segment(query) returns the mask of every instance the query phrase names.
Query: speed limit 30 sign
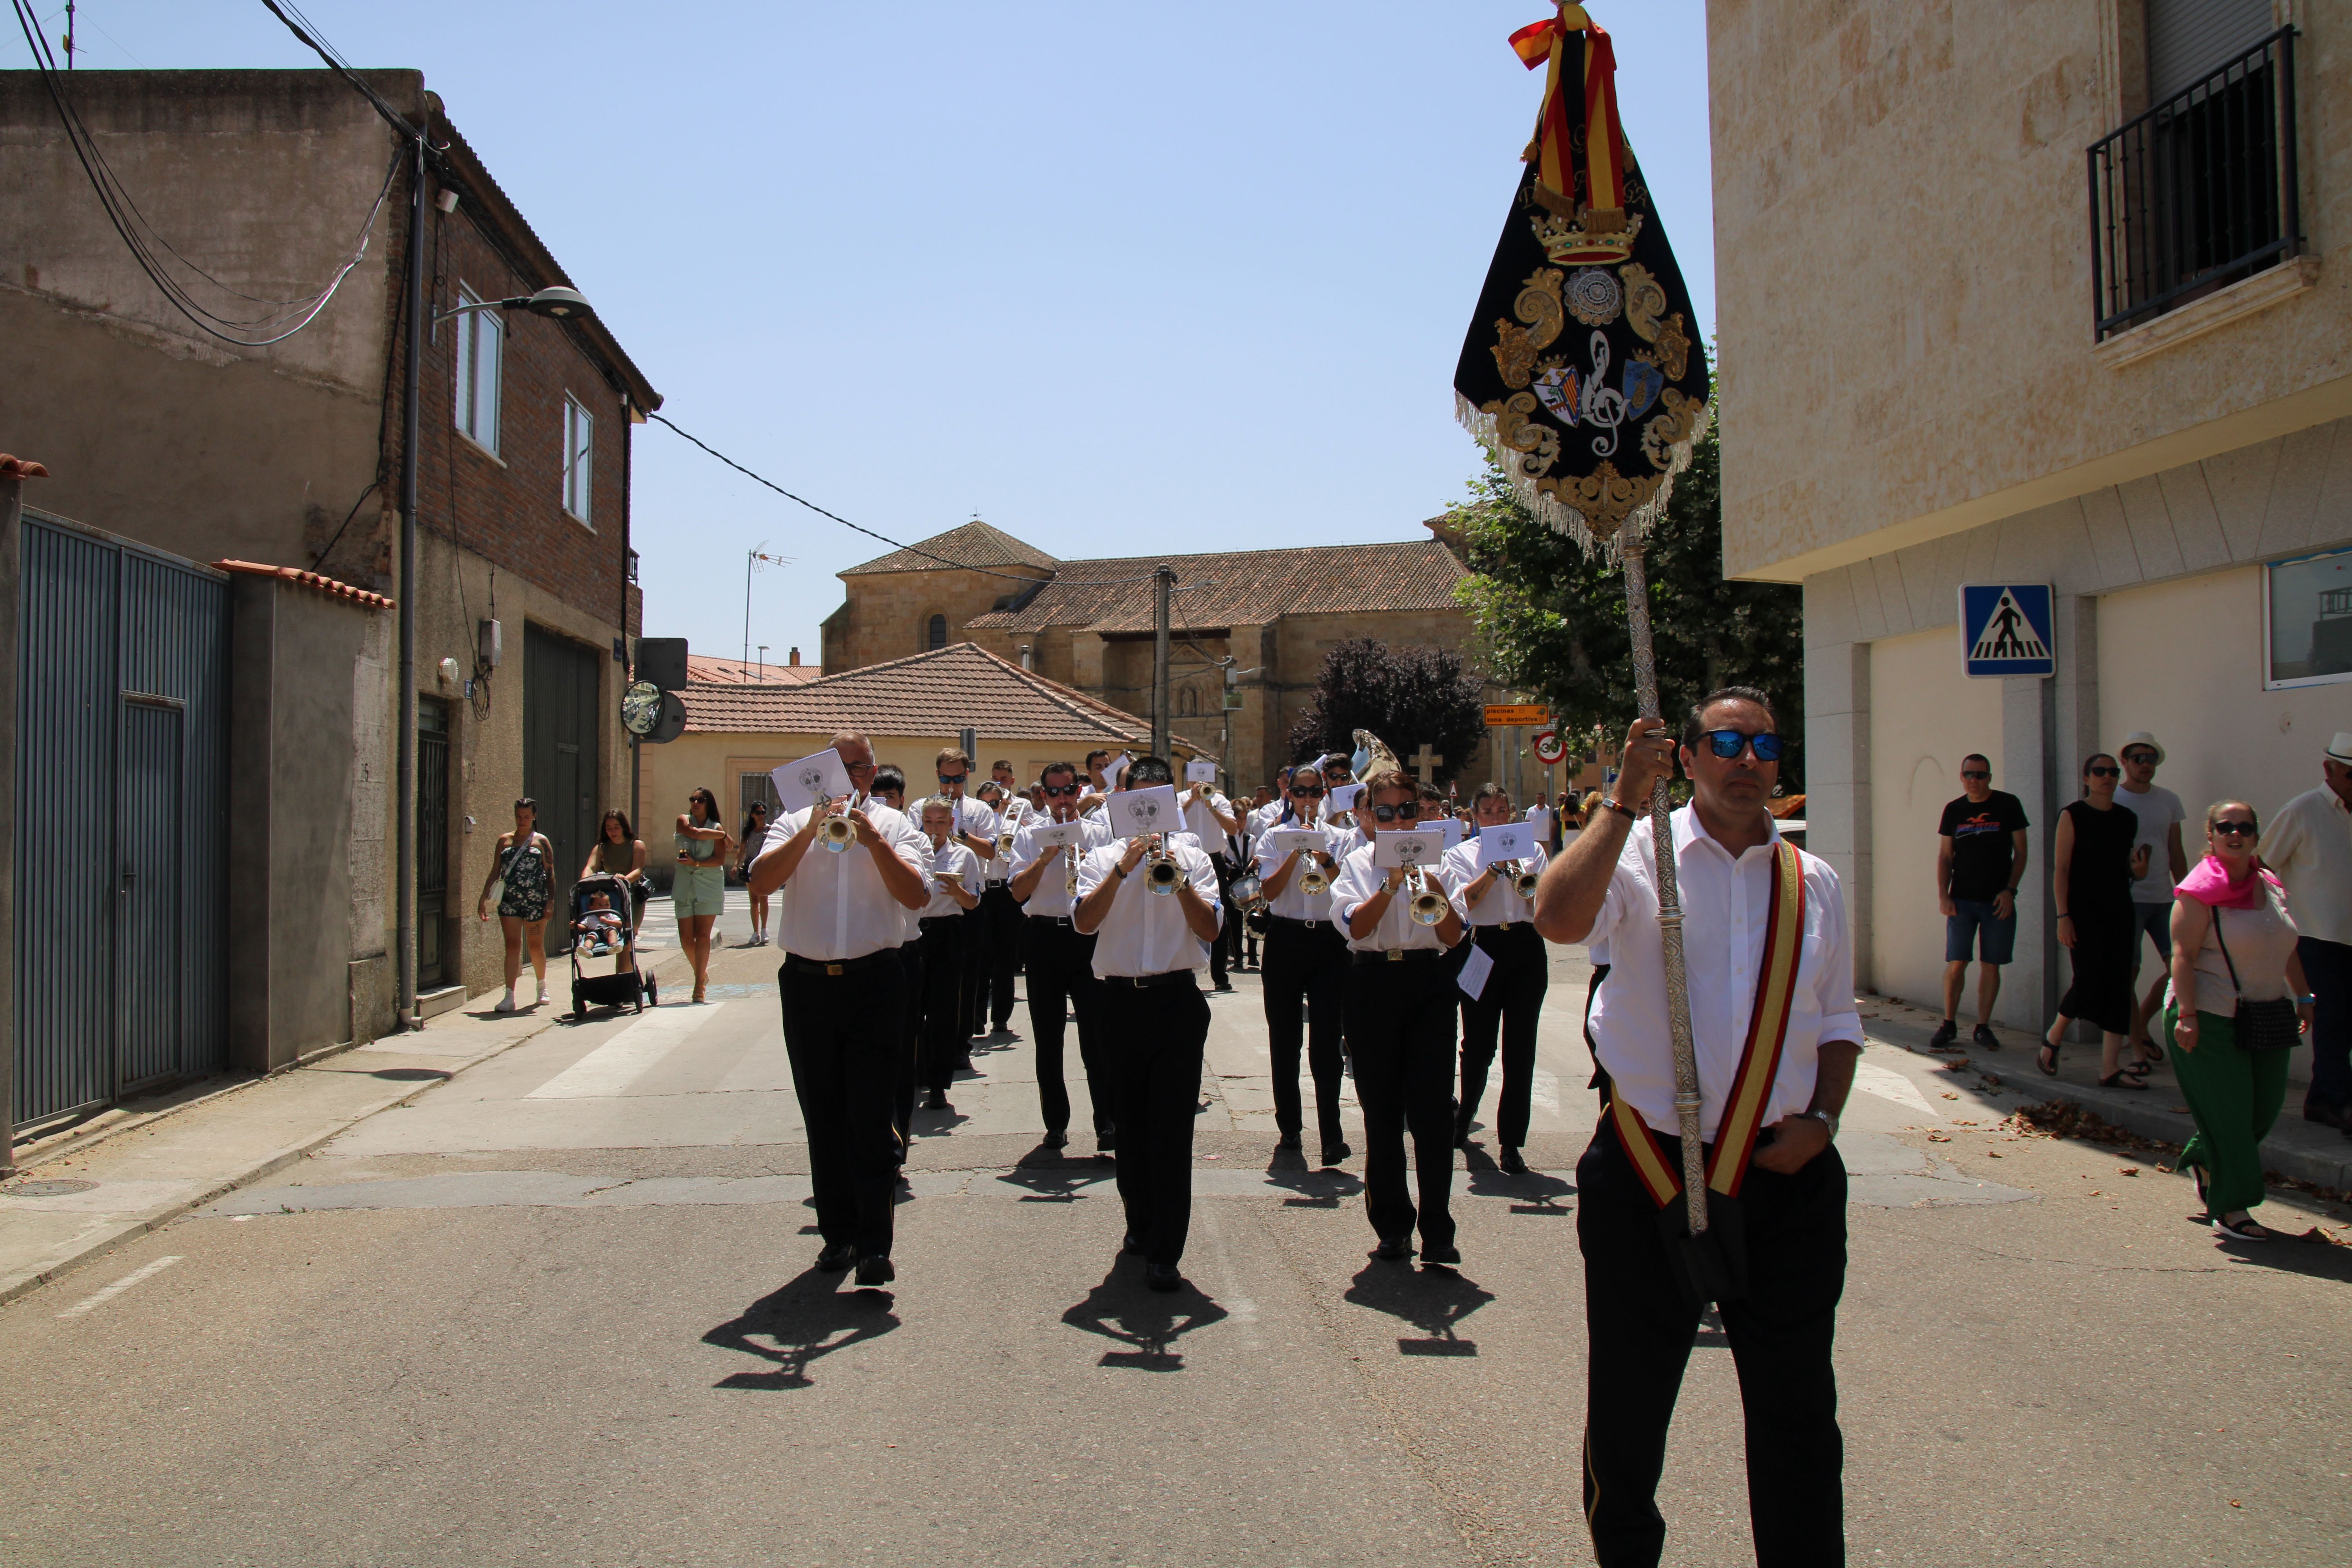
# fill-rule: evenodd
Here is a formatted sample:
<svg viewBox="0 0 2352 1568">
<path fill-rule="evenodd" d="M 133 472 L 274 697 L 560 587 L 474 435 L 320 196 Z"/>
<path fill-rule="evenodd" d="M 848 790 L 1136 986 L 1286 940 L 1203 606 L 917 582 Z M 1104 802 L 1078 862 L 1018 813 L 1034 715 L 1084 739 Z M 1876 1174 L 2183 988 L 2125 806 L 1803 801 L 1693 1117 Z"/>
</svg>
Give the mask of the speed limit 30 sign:
<svg viewBox="0 0 2352 1568">
<path fill-rule="evenodd" d="M 1555 730 L 1547 729 L 1538 732 L 1533 739 L 1533 747 L 1536 758 L 1547 766 L 1556 764 L 1564 758 L 1565 746 Z"/>
</svg>

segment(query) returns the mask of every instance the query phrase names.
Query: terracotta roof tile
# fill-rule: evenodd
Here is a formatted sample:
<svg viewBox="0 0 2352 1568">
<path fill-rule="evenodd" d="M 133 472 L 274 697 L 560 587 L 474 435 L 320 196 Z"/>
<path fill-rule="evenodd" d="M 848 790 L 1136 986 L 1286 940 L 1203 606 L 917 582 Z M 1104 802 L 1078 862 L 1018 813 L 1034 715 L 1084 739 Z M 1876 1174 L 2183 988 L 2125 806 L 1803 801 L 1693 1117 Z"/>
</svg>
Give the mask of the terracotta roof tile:
<svg viewBox="0 0 2352 1568">
<path fill-rule="evenodd" d="M 214 563 L 217 569 L 226 572 L 279 577 L 373 609 L 387 610 L 394 608 L 395 603 L 392 598 L 358 588 L 335 579 L 305 570 L 233 560 L 222 560 Z"/>
<path fill-rule="evenodd" d="M 1171 602 L 1171 626 L 1181 630 L 1265 624 L 1289 615 L 1447 609 L 1454 606 L 1454 586 L 1467 570 L 1444 544 L 1434 539 L 1397 542 L 1064 562 L 1056 577 L 1020 607 L 989 612 L 965 623 L 971 628 L 1029 632 L 1053 626 L 1087 626 L 1098 632 L 1148 630 L 1152 626 L 1153 590 L 1149 575 L 1163 562 L 1178 572 L 1179 585 L 1202 584 L 1197 592 L 1176 594 Z"/>
<path fill-rule="evenodd" d="M 1131 713 L 1034 674 L 970 644 L 960 643 L 896 660 L 865 667 L 797 686 L 692 682 L 682 693 L 689 732 L 827 734 L 844 729 L 887 735 L 952 734 L 965 727 L 976 729 L 988 744 L 996 740 L 1057 741 L 1077 747 L 1108 746 L 1139 752 L 1150 744 L 1150 726 Z M 1214 760 L 1214 753 L 1180 734 L 1172 738 L 1182 750 Z"/>
<path fill-rule="evenodd" d="M 740 659 L 688 654 L 688 671 L 689 682 L 706 683 L 801 685 L 821 679 L 822 668 L 813 664 L 745 663 Z"/>
<path fill-rule="evenodd" d="M 976 519 L 971 522 L 844 571 L 841 576 L 868 574 L 950 570 L 957 566 L 993 568 L 1024 567 L 1051 572 L 1062 566 L 1055 558 Z"/>
</svg>

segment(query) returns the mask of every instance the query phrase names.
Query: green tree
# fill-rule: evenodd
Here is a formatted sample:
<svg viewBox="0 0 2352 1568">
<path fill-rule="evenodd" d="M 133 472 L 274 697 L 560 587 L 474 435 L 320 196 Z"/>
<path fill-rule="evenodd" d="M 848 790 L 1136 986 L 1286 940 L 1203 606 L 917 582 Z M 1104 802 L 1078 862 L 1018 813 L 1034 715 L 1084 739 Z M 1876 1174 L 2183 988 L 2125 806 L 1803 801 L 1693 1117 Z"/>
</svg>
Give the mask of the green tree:
<svg viewBox="0 0 2352 1568">
<path fill-rule="evenodd" d="M 1596 725 L 1619 737 L 1636 710 L 1622 571 L 1533 518 L 1514 494 L 1507 477 L 1493 462 L 1468 487 L 1471 496 L 1448 512 L 1472 572 L 1457 585 L 1496 680 L 1540 696 L 1552 706 L 1565 735 L 1584 736 Z M 1677 482 L 1664 515 L 1651 531 L 1646 557 L 1662 711 L 1674 722 L 1704 692 L 1727 685 L 1756 686 L 1772 697 L 1783 733 L 1802 733 L 1802 591 L 1795 585 L 1728 580 L 1723 576 L 1719 442 L 1710 428 Z M 1788 790 L 1801 789 L 1801 750 L 1784 762 L 1780 776 Z"/>
<path fill-rule="evenodd" d="M 1433 770 L 1437 783 L 1447 781 L 1471 754 L 1484 736 L 1484 684 L 1455 650 L 1422 647 L 1394 649 L 1372 637 L 1340 642 L 1325 656 L 1310 701 L 1295 721 L 1287 739 L 1294 759 L 1319 752 L 1353 752 L 1352 732 L 1360 727 L 1378 736 L 1407 764 L 1423 743 L 1445 760 Z"/>
</svg>

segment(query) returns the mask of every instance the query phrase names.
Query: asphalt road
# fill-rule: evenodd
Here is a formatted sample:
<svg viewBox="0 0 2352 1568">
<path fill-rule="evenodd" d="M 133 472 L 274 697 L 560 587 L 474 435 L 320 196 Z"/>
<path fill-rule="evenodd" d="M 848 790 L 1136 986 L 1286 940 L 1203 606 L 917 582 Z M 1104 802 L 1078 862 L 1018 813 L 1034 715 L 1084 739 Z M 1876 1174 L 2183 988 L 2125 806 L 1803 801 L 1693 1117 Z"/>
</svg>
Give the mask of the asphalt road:
<svg viewBox="0 0 2352 1568">
<path fill-rule="evenodd" d="M 1590 1562 L 1578 1497 L 1583 1359 L 1571 1167 L 1592 1123 L 1580 1039 L 1581 963 L 1562 952 L 1546 1024 L 1530 1177 L 1504 1178 L 1484 1137 L 1460 1176 L 1461 1274 L 1370 1265 L 1358 1181 L 1272 1160 L 1271 1096 L 1254 975 L 1215 1002 L 1186 1292 L 1160 1298 L 1114 1256 L 1122 1227 L 1108 1174 L 1082 1132 L 1066 1160 L 1044 1152 L 1025 1046 L 982 1051 L 949 1116 L 924 1117 L 888 1293 L 810 1272 L 805 1151 L 776 1025 L 772 949 L 724 954 L 713 1005 L 559 1026 L 349 1133 L 301 1165 L 140 1240 L 0 1312 L 0 1563 L 151 1564 L 1511 1564 Z M 1839 1354 L 1852 1561 L 1867 1563 L 2342 1563 L 2352 1560 L 2352 1358 L 2344 1335 L 2352 1249 L 2307 1246 L 2222 1248 L 2187 1218 L 2193 1194 L 2143 1157 L 2001 1130 L 2009 1099 L 1927 1058 L 1874 1045 L 1842 1141 L 1856 1197 Z M 1695 1346 L 1662 1496 L 1675 1563 L 1749 1563 L 1737 1384 L 1719 1332 Z M 2344 1221 L 2273 1201 L 2274 1225 Z"/>
</svg>

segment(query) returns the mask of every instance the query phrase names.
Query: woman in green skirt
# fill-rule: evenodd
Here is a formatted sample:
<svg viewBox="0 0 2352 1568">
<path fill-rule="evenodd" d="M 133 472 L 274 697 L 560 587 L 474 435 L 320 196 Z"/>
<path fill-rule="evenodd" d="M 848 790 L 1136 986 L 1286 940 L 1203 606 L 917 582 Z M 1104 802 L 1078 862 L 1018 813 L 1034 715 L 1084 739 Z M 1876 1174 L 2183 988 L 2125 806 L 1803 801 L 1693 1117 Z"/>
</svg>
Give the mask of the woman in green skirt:
<svg viewBox="0 0 2352 1568">
<path fill-rule="evenodd" d="M 2207 855 L 2179 885 L 2171 920 L 2174 956 L 2164 1018 L 2171 1059 L 2198 1130 L 2179 1158 L 2181 1168 L 2191 1170 L 2216 1234 L 2240 1241 L 2264 1241 L 2276 1236 L 2250 1215 L 2265 1196 L 2260 1145 L 2274 1122 L 2284 1098 L 2289 1047 L 2264 1048 L 2241 1037 L 2238 1005 L 2292 999 L 2300 1026 L 2287 1046 L 2311 1031 L 2314 1005 L 2296 950 L 2297 930 L 2287 911 L 2285 891 L 2254 855 L 2260 828 L 2251 805 L 2225 799 L 2209 807 L 2206 816 Z"/>
</svg>

